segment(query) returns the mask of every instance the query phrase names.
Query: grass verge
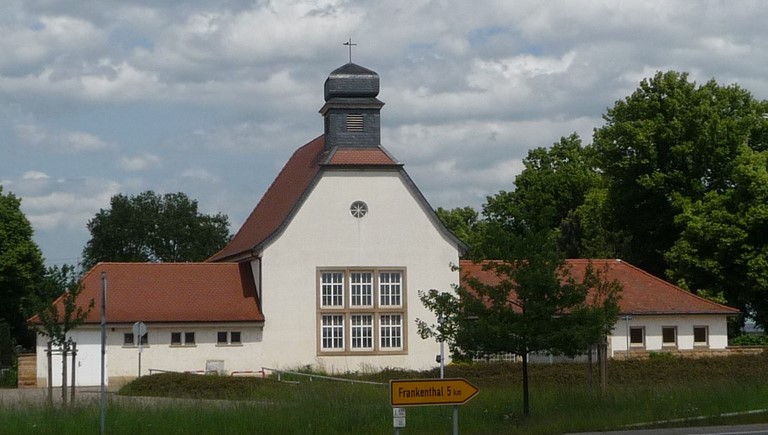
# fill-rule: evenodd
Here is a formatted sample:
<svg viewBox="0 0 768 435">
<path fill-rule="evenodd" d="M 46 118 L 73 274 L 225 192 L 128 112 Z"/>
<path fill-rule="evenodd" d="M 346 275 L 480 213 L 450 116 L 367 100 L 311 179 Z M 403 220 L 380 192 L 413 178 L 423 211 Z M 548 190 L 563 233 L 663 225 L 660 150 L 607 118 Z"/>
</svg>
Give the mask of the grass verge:
<svg viewBox="0 0 768 435">
<path fill-rule="evenodd" d="M 480 394 L 459 409 L 459 423 L 462 434 L 493 434 L 500 433 L 548 434 L 615 429 L 634 424 L 708 416 L 768 408 L 768 356 L 682 360 L 611 361 L 608 374 L 608 387 L 604 392 L 588 384 L 587 366 L 575 364 L 533 366 L 531 376 L 531 417 L 521 417 L 522 399 L 518 365 L 512 364 L 457 365 L 448 367 L 446 376 L 466 378 L 480 388 Z M 356 385 L 318 380 L 310 382 L 303 378 L 298 384 L 281 383 L 271 379 L 237 378 L 214 376 L 164 374 L 143 378 L 127 386 L 111 402 L 107 412 L 108 432 L 112 434 L 193 433 L 237 434 L 244 433 L 308 434 L 345 433 L 389 434 L 393 431 L 388 387 L 372 385 Z M 98 433 L 98 406 L 85 404 L 71 409 L 32 406 L 21 409 L 0 409 L 0 433 Z M 440 434 L 451 432 L 452 407 L 408 407 L 405 433 Z M 694 424 L 751 423 L 768 421 L 768 414 L 763 413 L 706 420 L 676 421 L 666 426 L 682 426 Z M 347 376 L 376 381 L 394 379 L 436 377 L 434 373 L 387 371 Z M 131 398 L 135 396 L 176 397 L 184 400 Z M 188 400 L 187 399 L 223 399 L 227 401 Z"/>
</svg>

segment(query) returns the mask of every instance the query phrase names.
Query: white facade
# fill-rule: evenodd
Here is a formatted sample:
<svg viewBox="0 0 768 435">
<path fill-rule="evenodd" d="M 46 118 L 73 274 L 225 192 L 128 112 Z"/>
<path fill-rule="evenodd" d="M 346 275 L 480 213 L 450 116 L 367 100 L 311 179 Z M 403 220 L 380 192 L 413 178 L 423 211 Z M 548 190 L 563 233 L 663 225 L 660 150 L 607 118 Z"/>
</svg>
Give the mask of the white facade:
<svg viewBox="0 0 768 435">
<path fill-rule="evenodd" d="M 621 317 L 615 325 L 609 338 L 609 353 L 611 357 L 620 355 L 624 357 L 629 346 L 630 352 L 655 351 L 692 351 L 725 350 L 728 344 L 727 331 L 727 317 L 723 315 L 681 315 L 636 315 Z M 699 335 L 695 343 L 694 339 L 694 329 L 699 329 Z M 667 343 L 663 338 L 663 330 L 667 328 Z M 633 328 L 636 332 L 633 340 L 631 336 Z M 701 340 L 703 332 L 705 340 Z"/>
<path fill-rule="evenodd" d="M 418 297 L 418 290 L 426 291 L 433 288 L 446 291 L 459 282 L 459 273 L 450 267 L 459 263 L 459 248 L 440 231 L 399 171 L 358 171 L 325 171 L 283 233 L 264 249 L 261 261 L 253 263 L 254 272 L 262 278 L 259 287 L 265 319 L 263 341 L 256 357 L 259 365 L 287 369 L 310 363 L 327 371 L 352 371 L 389 367 L 420 369 L 434 367 L 439 344 L 419 338 L 415 325 L 416 318 L 434 323 L 434 315 L 424 307 Z M 319 351 L 318 270 L 325 268 L 389 268 L 403 271 L 405 276 L 404 303 L 405 317 L 403 321 L 405 348 L 401 353 L 327 356 Z M 350 205 L 356 201 L 364 201 L 368 207 L 367 215 L 356 219 L 350 212 Z"/>
<path fill-rule="evenodd" d="M 141 375 L 150 374 L 150 370 L 159 370 L 179 372 L 191 372 L 220 371 L 227 374 L 237 374 L 245 372 L 259 370 L 261 366 L 255 367 L 253 355 L 257 353 L 262 337 L 261 326 L 238 324 L 198 324 L 147 325 L 147 344 L 141 347 Z M 107 385 L 121 385 L 139 376 L 139 347 L 135 344 L 124 345 L 124 334 L 132 334 L 132 325 L 107 325 L 106 365 L 108 375 L 105 380 Z M 75 386 L 92 386 L 100 384 L 101 348 L 101 328 L 89 325 L 81 327 L 67 335 L 77 344 Z M 46 337 L 38 336 L 37 352 L 38 386 L 47 386 L 47 374 Z M 52 363 L 53 386 L 61 386 L 62 371 L 61 366 L 62 362 L 60 353 L 54 352 Z M 175 332 L 181 333 L 194 332 L 195 344 L 171 345 L 171 335 Z M 218 332 L 240 332 L 240 343 L 218 343 Z M 67 362 L 67 379 L 71 386 L 71 356 Z"/>
</svg>

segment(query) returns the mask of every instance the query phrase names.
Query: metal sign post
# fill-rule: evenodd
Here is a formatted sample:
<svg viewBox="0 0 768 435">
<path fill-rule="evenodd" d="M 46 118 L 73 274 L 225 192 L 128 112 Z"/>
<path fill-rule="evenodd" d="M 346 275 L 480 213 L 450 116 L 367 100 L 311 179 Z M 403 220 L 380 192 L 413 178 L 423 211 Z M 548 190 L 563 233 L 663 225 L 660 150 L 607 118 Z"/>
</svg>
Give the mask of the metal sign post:
<svg viewBox="0 0 768 435">
<path fill-rule="evenodd" d="M 143 342 L 142 337 L 146 334 L 147 330 L 146 324 L 142 322 L 135 322 L 132 327 L 132 329 L 134 336 L 138 341 L 138 377 L 142 376 L 141 375 L 141 360 L 143 349 Z"/>
</svg>

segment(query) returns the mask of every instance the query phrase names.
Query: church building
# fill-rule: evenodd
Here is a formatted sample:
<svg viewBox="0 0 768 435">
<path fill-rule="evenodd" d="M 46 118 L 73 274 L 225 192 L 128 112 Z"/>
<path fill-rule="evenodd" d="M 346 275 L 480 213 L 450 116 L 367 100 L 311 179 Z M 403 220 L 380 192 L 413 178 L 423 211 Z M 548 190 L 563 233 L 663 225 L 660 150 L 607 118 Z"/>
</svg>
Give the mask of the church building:
<svg viewBox="0 0 768 435">
<path fill-rule="evenodd" d="M 379 99 L 379 74 L 351 62 L 331 72 L 324 85 L 325 102 L 320 111 L 324 121 L 324 133 L 296 150 L 228 245 L 203 263 L 100 263 L 84 276 L 81 300 L 99 302 L 103 275 L 108 289 L 106 315 L 108 326 L 107 347 L 108 383 L 123 383 L 138 375 L 138 348 L 141 343 L 142 376 L 151 370 L 246 372 L 267 368 L 292 369 L 309 365 L 328 372 L 365 370 L 390 367 L 421 369 L 434 367 L 438 343 L 420 338 L 415 323 L 417 319 L 435 323 L 434 315 L 421 304 L 417 292 L 434 288 L 447 291 L 460 281 L 456 265 L 465 246 L 444 226 L 398 160 L 381 145 L 381 110 L 384 105 Z M 100 310 L 94 308 L 83 326 L 69 333 L 78 344 L 78 360 L 83 372 L 76 377 L 78 385 L 98 385 L 100 357 Z M 38 338 L 38 384 L 46 374 L 45 337 Z M 144 337 L 133 337 L 132 324 L 142 321 L 148 328 Z"/>
<path fill-rule="evenodd" d="M 100 263 L 83 276 L 79 304 L 97 303 L 85 323 L 67 334 L 77 345 L 76 386 L 99 385 L 101 361 L 101 289 L 107 288 L 106 382 L 113 387 L 156 371 L 243 374 L 269 369 L 290 370 L 309 366 L 328 373 L 363 371 L 391 368 L 422 370 L 435 367 L 439 344 L 419 337 L 416 320 L 436 324 L 435 316 L 421 304 L 418 291 L 449 291 L 470 275 L 492 284 L 497 279 L 476 263 L 460 260 L 466 246 L 446 229 L 398 160 L 381 145 L 381 109 L 378 74 L 351 62 L 332 72 L 326 79 L 321 113 L 325 132 L 295 151 L 229 244 L 202 263 Z M 625 287 L 620 304 L 622 314 L 609 337 L 609 357 L 632 358 L 659 351 L 688 355 L 727 354 L 727 319 L 738 314 L 737 310 L 707 301 L 619 260 L 569 260 L 568 266 L 577 277 L 593 262 Z M 47 385 L 46 337 L 38 336 L 36 363 L 37 386 Z M 61 357 L 53 357 L 53 385 L 61 385 Z M 146 328 L 134 328 L 138 321 Z"/>
</svg>

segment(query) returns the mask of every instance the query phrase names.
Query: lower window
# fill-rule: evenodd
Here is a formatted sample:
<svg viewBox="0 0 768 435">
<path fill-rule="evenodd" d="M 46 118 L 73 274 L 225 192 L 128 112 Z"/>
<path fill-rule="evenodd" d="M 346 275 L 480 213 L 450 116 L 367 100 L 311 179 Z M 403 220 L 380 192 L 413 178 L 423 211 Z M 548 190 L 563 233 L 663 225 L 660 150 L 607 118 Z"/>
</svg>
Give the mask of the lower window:
<svg viewBox="0 0 768 435">
<path fill-rule="evenodd" d="M 217 345 L 238 345 L 242 344 L 241 339 L 241 331 L 218 331 L 217 334 Z"/>
<path fill-rule="evenodd" d="M 667 327 L 662 327 L 662 346 L 668 347 L 672 347 L 677 346 L 677 328 L 673 326 Z"/>
<path fill-rule="evenodd" d="M 138 346 L 137 340 L 135 339 L 135 335 L 132 333 L 124 333 L 124 341 L 123 346 Z M 142 346 L 144 346 L 148 345 L 148 333 L 145 333 L 141 338 L 141 342 Z"/>
<path fill-rule="evenodd" d="M 708 346 L 708 326 L 694 326 L 693 330 L 694 346 Z"/>
<path fill-rule="evenodd" d="M 645 347 L 644 335 L 645 337 L 645 331 L 644 327 L 631 327 L 629 332 L 630 334 L 630 347 Z"/>
<path fill-rule="evenodd" d="M 195 339 L 195 332 L 171 332 L 171 346 L 193 346 L 196 344 Z"/>
</svg>

